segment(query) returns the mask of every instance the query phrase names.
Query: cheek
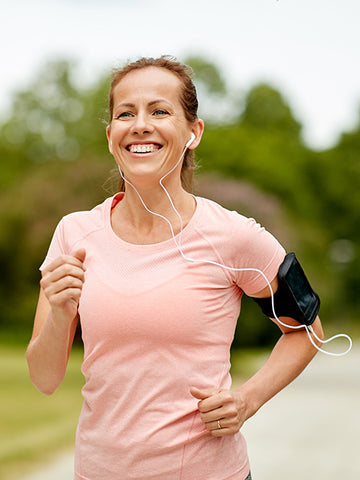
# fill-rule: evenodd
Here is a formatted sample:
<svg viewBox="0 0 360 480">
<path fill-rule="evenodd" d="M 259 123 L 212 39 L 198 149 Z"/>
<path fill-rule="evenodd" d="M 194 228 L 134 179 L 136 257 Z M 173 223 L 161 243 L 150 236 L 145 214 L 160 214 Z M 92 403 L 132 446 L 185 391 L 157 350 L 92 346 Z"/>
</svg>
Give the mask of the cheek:
<svg viewBox="0 0 360 480">
<path fill-rule="evenodd" d="M 109 149 L 112 154 L 116 153 L 123 141 L 125 134 L 125 129 L 118 126 L 114 127 L 116 128 L 112 127 L 110 132 L 108 135 L 108 141 Z"/>
</svg>

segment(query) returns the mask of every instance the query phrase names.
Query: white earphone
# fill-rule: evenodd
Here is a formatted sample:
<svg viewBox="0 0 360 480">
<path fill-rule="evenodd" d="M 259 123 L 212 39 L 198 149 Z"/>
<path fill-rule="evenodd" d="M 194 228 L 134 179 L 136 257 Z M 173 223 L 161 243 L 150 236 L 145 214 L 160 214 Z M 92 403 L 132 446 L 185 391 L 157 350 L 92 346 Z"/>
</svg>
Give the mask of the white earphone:
<svg viewBox="0 0 360 480">
<path fill-rule="evenodd" d="M 196 138 L 194 133 L 192 132 L 190 139 L 187 143 L 185 147 L 186 148 L 188 148 L 195 139 Z"/>
</svg>

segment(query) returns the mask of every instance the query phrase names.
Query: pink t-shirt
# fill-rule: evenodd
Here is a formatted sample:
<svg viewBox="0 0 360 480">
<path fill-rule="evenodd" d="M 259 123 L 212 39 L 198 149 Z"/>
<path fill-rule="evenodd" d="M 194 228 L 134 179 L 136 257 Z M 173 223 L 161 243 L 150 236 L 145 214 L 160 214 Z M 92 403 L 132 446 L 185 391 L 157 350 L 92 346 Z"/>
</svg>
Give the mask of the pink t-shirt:
<svg viewBox="0 0 360 480">
<path fill-rule="evenodd" d="M 63 218 L 56 229 L 44 266 L 63 253 L 70 254 L 79 248 L 86 248 L 86 275 L 79 308 L 84 346 L 84 360 L 82 369 L 86 382 L 82 390 L 84 401 L 78 424 L 76 440 L 75 480 L 242 480 L 248 475 L 249 467 L 245 441 L 241 433 L 228 437 L 214 438 L 205 430 L 197 409 L 197 401 L 189 392 L 191 385 L 200 388 L 230 388 L 230 349 L 239 312 L 242 293 L 253 294 L 266 287 L 266 282 L 258 271 L 237 272 L 204 262 L 187 262 L 180 254 L 173 239 L 150 245 L 133 245 L 122 240 L 112 230 L 110 218 L 111 210 L 121 199 L 123 194 L 118 194 L 88 212 L 73 213 Z M 227 210 L 212 201 L 196 197 L 197 209 L 182 233 L 181 243 L 185 255 L 194 259 L 211 260 L 231 267 L 260 268 L 271 282 L 286 254 L 275 238 L 253 220 Z"/>
</svg>

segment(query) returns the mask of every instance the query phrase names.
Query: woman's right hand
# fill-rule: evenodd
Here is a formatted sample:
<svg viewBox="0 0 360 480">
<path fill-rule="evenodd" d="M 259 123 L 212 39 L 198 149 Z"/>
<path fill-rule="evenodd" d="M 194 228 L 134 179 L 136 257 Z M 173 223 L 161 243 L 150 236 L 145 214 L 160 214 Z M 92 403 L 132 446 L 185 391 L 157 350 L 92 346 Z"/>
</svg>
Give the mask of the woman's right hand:
<svg viewBox="0 0 360 480">
<path fill-rule="evenodd" d="M 42 271 L 42 277 L 40 284 L 52 309 L 53 316 L 61 318 L 71 323 L 78 314 L 78 307 L 85 276 L 84 262 L 86 254 L 85 249 L 79 249 L 72 255 L 64 255 L 59 257 L 55 260 Z"/>
</svg>

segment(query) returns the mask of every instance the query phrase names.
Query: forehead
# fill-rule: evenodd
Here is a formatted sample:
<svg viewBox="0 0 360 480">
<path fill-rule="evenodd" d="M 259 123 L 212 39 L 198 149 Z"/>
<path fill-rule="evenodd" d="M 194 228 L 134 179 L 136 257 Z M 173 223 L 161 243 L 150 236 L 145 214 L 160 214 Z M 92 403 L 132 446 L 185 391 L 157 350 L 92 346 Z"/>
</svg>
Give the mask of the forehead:
<svg viewBox="0 0 360 480">
<path fill-rule="evenodd" d="M 150 97 L 155 96 L 161 98 L 165 98 L 175 102 L 179 101 L 180 97 L 181 83 L 180 79 L 173 73 L 164 68 L 154 67 L 150 66 L 129 72 L 116 86 L 114 89 L 114 96 L 115 104 L 127 98 L 128 99 L 132 98 L 133 100 L 137 97 Z"/>
</svg>

